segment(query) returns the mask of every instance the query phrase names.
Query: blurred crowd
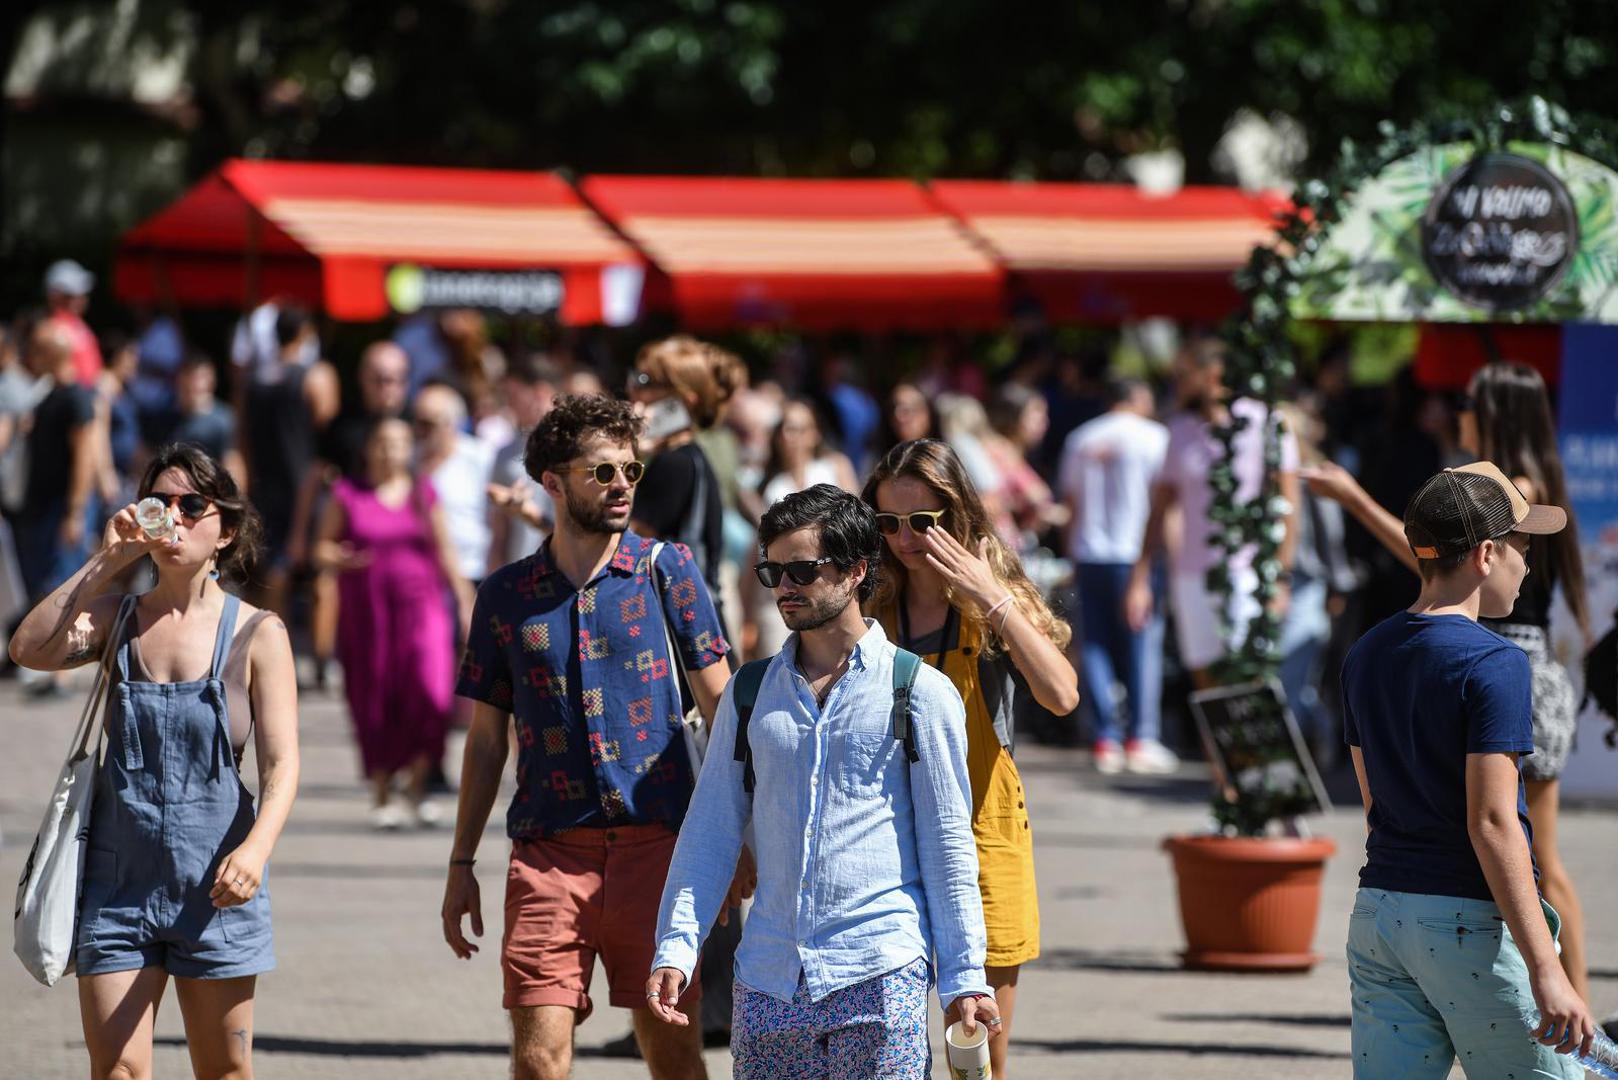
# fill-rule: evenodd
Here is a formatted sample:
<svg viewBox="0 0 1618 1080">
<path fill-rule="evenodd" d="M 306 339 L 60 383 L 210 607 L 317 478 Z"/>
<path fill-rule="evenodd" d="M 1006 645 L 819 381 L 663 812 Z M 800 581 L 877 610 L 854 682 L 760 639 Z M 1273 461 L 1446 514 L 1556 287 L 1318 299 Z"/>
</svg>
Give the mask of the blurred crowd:
<svg viewBox="0 0 1618 1080">
<path fill-rule="evenodd" d="M 1329 767 L 1341 754 L 1334 682 L 1340 655 L 1365 627 L 1411 600 L 1418 583 L 1382 545 L 1298 476 L 1323 465 L 1337 465 L 1382 506 L 1399 510 L 1424 477 L 1467 456 L 1457 443 L 1459 396 L 1420 388 L 1408 367 L 1385 386 L 1355 386 L 1346 343 L 1329 345 L 1275 416 L 1252 401 L 1226 401 L 1220 346 L 1186 331 L 1167 365 L 1121 377 L 1110 343 L 1069 350 L 1048 333 L 1025 332 L 993 371 L 963 338 L 934 338 L 900 371 L 828 342 L 796 342 L 747 364 L 720 347 L 680 335 L 642 348 L 631 363 L 584 349 L 501 347 L 484 315 L 464 309 L 414 317 L 337 365 L 325 353 L 316 317 L 296 304 L 269 302 L 241 315 L 222 358 L 198 350 L 174 316 L 148 317 L 133 334 L 101 323 L 86 308 L 95 281 L 84 268 L 65 260 L 49 268 L 40 305 L 15 315 L 0 340 L 0 611 L 9 625 L 85 560 L 152 452 L 171 441 L 196 442 L 229 469 L 265 519 L 266 544 L 253 591 L 292 625 L 309 685 L 347 684 L 369 776 L 378 783 L 431 784 L 438 752 L 431 737 L 400 747 L 369 746 L 363 733 L 391 709 L 453 714 L 453 660 L 472 588 L 491 571 L 536 549 L 549 527 L 547 496 L 523 469 L 524 438 L 560 395 L 607 392 L 643 402 L 649 425 L 633 518 L 638 533 L 687 542 L 697 555 L 743 659 L 772 654 L 787 633 L 772 602 L 750 574 L 761 513 L 781 496 L 826 481 L 856 493 L 879 455 L 902 441 L 938 437 L 954 447 L 1001 536 L 1021 558 L 1030 578 L 1073 623 L 1084 701 L 1077 716 L 1054 717 L 1034 707 L 1018 723 L 1039 740 L 1093 744 L 1098 769 L 1161 771 L 1194 742 L 1179 703 L 1226 647 L 1204 577 L 1215 550 L 1206 477 L 1219 452 L 1210 429 L 1231 414 L 1252 420 L 1233 446 L 1240 497 L 1258 496 L 1267 423 L 1281 427 L 1284 517 L 1282 681 L 1305 734 Z M 51 678 L 20 672 L 37 694 L 60 692 Z M 1244 587 L 1256 571 L 1240 552 L 1231 568 Z M 1242 598 L 1227 615 L 1242 625 Z"/>
</svg>

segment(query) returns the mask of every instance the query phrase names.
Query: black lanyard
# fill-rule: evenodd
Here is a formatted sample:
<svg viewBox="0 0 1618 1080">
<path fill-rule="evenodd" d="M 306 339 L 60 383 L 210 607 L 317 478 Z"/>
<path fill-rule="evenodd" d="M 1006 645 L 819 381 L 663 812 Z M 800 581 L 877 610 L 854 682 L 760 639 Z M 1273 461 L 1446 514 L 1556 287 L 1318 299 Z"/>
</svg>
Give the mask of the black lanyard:
<svg viewBox="0 0 1618 1080">
<path fill-rule="evenodd" d="M 943 671 L 944 656 L 958 645 L 959 627 L 959 613 L 951 604 L 941 633 L 938 652 L 933 664 L 938 670 Z M 902 645 L 907 649 L 912 649 L 913 639 L 910 630 L 906 599 L 902 593 L 898 599 L 898 615 Z"/>
</svg>

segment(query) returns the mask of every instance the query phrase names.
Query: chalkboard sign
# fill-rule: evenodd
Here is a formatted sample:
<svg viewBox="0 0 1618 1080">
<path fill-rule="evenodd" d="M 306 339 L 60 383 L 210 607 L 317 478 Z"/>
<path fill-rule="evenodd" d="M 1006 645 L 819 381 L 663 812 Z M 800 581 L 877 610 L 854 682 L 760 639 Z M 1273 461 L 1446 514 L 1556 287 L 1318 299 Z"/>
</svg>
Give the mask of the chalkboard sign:
<svg viewBox="0 0 1618 1080">
<path fill-rule="evenodd" d="M 1323 811 L 1331 804 L 1280 685 L 1272 680 L 1199 691 L 1189 701 L 1218 782 L 1229 801 L 1239 804 L 1248 820 L 1277 820 Z"/>
<path fill-rule="evenodd" d="M 1546 294 L 1564 275 L 1579 247 L 1578 218 L 1567 187 L 1540 163 L 1518 154 L 1492 153 L 1479 155 L 1447 176 L 1430 202 L 1422 224 L 1423 253 L 1436 281 L 1466 304 L 1504 312 L 1529 307 Z"/>
</svg>

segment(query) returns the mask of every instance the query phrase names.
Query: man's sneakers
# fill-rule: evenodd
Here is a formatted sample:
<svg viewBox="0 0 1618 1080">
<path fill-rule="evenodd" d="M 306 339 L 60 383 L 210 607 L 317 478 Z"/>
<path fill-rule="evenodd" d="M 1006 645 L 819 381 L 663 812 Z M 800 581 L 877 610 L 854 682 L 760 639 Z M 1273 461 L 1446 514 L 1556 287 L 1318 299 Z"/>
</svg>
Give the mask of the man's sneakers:
<svg viewBox="0 0 1618 1080">
<path fill-rule="evenodd" d="M 1125 771 L 1137 775 L 1170 775 L 1178 770 L 1179 758 L 1156 740 L 1131 740 L 1122 746 L 1114 740 L 1100 740 L 1094 745 L 1093 760 L 1096 770 L 1103 775 L 1117 775 Z"/>
<path fill-rule="evenodd" d="M 1167 775 L 1175 773 L 1179 766 L 1179 758 L 1156 739 L 1151 740 L 1132 740 L 1125 745 L 1124 751 L 1126 767 L 1130 773 L 1140 775 Z"/>
<path fill-rule="evenodd" d="M 1125 758 L 1123 750 L 1119 743 L 1110 739 L 1096 741 L 1093 751 L 1093 760 L 1096 770 L 1103 775 L 1116 775 L 1122 772 L 1125 766 Z"/>
</svg>

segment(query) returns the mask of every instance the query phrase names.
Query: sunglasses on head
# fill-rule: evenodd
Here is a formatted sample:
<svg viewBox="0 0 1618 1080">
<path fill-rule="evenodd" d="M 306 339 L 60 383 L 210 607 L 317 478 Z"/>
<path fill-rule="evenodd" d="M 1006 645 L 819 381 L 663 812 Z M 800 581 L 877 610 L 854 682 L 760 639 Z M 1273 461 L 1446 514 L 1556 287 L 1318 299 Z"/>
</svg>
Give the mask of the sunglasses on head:
<svg viewBox="0 0 1618 1080">
<path fill-rule="evenodd" d="M 755 565 L 754 570 L 760 582 L 768 589 L 774 589 L 782 582 L 783 574 L 799 585 L 807 586 L 817 580 L 819 567 L 834 561 L 830 556 L 824 556 L 815 560 L 797 560 L 789 562 L 764 561 Z"/>
<path fill-rule="evenodd" d="M 938 524 L 947 511 L 916 511 L 908 514 L 876 513 L 875 517 L 878 528 L 884 534 L 891 535 L 899 533 L 901 523 L 907 523 L 914 533 L 923 533 Z"/>
<path fill-rule="evenodd" d="M 211 502 L 206 496 L 195 493 L 170 493 L 152 492 L 147 497 L 157 499 L 170 509 L 175 510 L 187 520 L 196 521 L 206 513 Z"/>
<path fill-rule="evenodd" d="M 623 464 L 604 462 L 591 466 L 562 467 L 551 471 L 562 473 L 573 473 L 582 472 L 590 474 L 592 479 L 599 485 L 605 487 L 610 485 L 620 471 L 626 483 L 631 486 L 637 485 L 644 475 L 645 466 L 642 462 L 635 460 Z"/>
</svg>

